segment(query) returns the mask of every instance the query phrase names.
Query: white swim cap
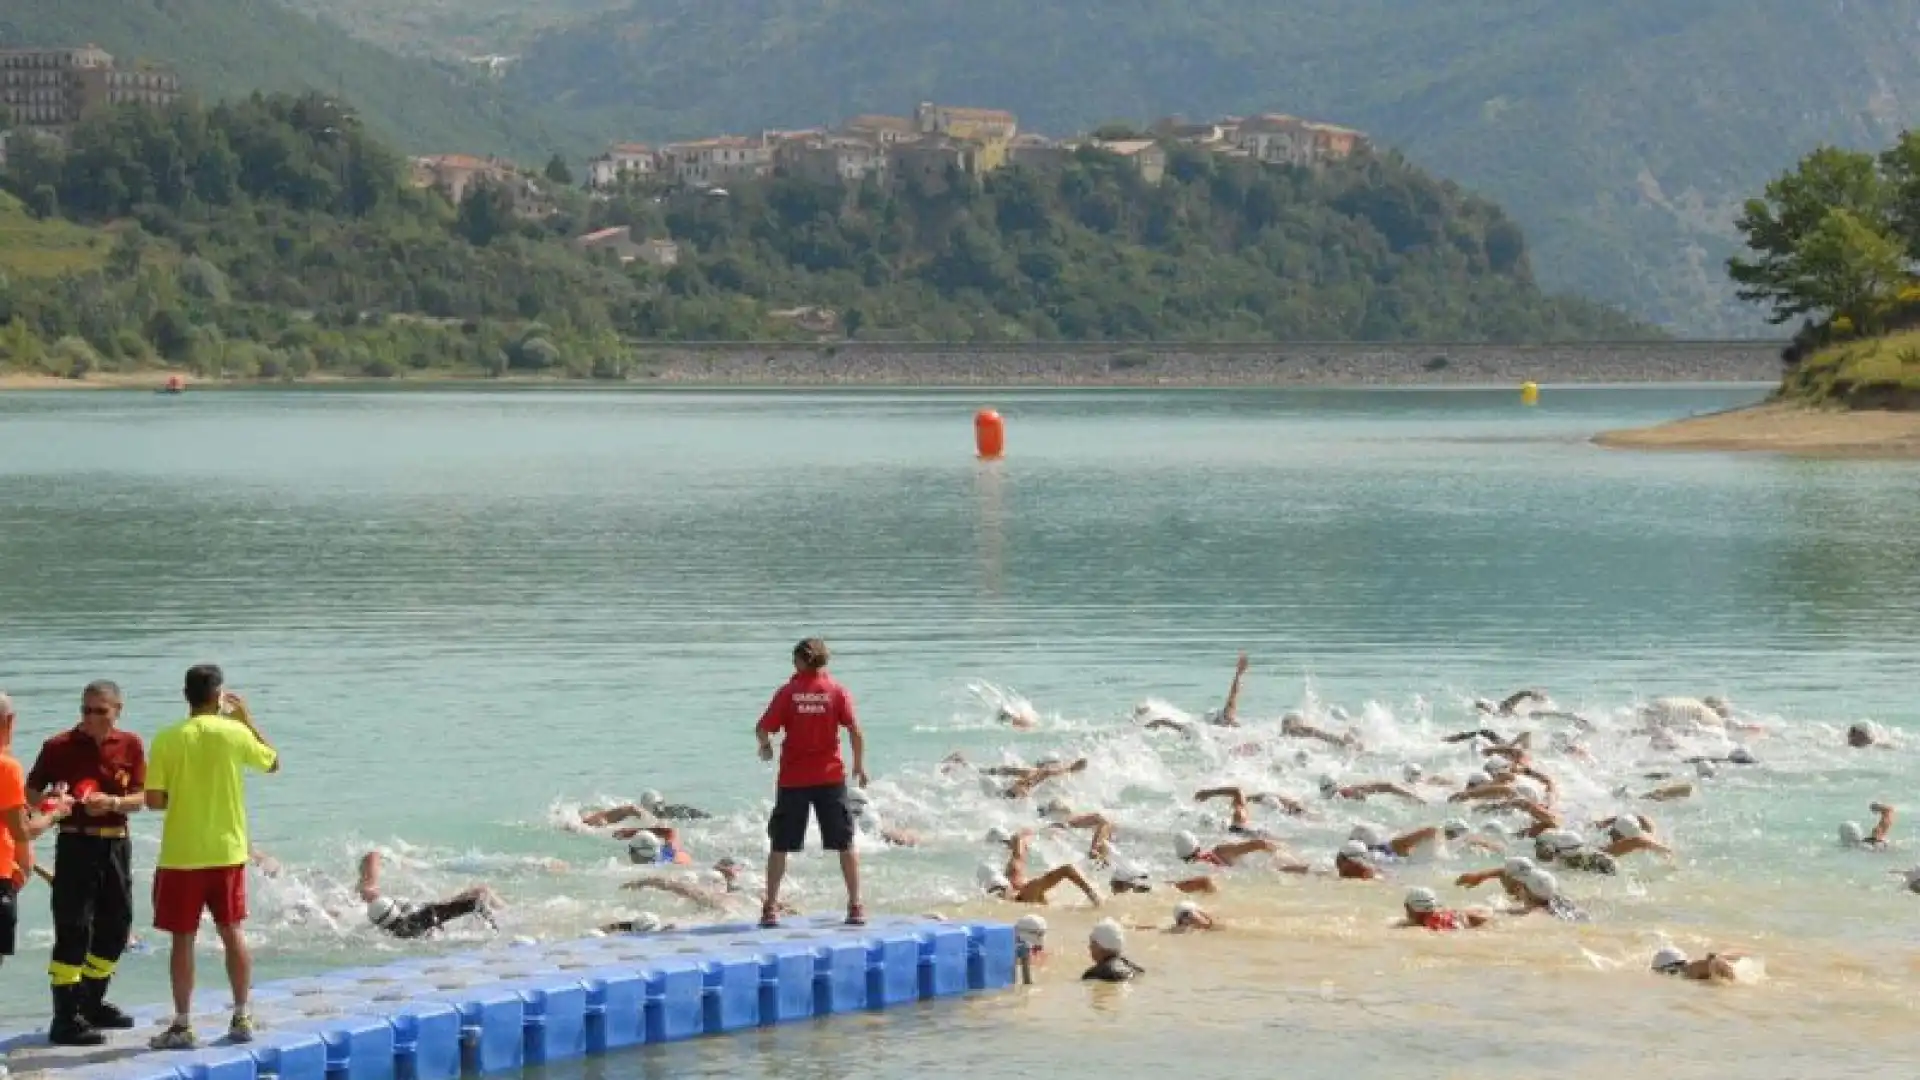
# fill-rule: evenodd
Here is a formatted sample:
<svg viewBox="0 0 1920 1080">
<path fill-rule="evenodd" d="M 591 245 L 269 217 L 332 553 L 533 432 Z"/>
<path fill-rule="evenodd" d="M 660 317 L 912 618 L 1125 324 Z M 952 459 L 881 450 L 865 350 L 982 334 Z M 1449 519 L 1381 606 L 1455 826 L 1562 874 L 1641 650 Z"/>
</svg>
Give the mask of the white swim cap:
<svg viewBox="0 0 1920 1080">
<path fill-rule="evenodd" d="M 1527 892 L 1535 898 L 1544 901 L 1551 900 L 1557 895 L 1558 889 L 1557 879 L 1548 871 L 1536 868 L 1522 879 L 1522 883 Z"/>
<path fill-rule="evenodd" d="M 1050 752 L 1039 758 L 1036 764 L 1041 767 L 1048 766 L 1057 765 L 1063 762 L 1063 756 L 1056 752 Z"/>
<path fill-rule="evenodd" d="M 1491 776 L 1486 771 L 1476 771 L 1468 774 L 1464 782 L 1464 786 L 1469 789 L 1485 786 L 1491 783 Z"/>
<path fill-rule="evenodd" d="M 1863 846 L 1866 835 L 1862 827 L 1857 823 L 1849 821 L 1841 824 L 1838 830 L 1839 841 L 1842 846 L 1851 847 Z"/>
<path fill-rule="evenodd" d="M 1182 901 L 1175 906 L 1174 913 L 1174 921 L 1176 926 L 1184 925 L 1195 917 L 1204 913 L 1197 903 L 1190 901 Z"/>
<path fill-rule="evenodd" d="M 1632 839 L 1641 837 L 1645 835 L 1645 831 L 1635 816 L 1622 814 L 1616 817 L 1610 824 L 1610 832 L 1619 839 Z"/>
<path fill-rule="evenodd" d="M 1406 781 L 1411 782 L 1418 782 L 1424 775 L 1424 769 L 1418 763 L 1407 763 L 1403 769 L 1403 776 Z"/>
<path fill-rule="evenodd" d="M 1530 802 L 1539 803 L 1545 800 L 1545 789 L 1536 781 L 1530 778 L 1523 777 L 1512 782 L 1516 794 Z"/>
<path fill-rule="evenodd" d="M 1513 772 L 1516 767 L 1511 760 L 1503 756 L 1496 755 L 1487 758 L 1484 764 L 1485 770 L 1490 776 L 1503 775 Z"/>
<path fill-rule="evenodd" d="M 1520 880 L 1537 869 L 1536 863 L 1531 859 L 1524 856 L 1511 856 L 1505 860 L 1502 873 Z"/>
<path fill-rule="evenodd" d="M 398 904 L 392 899 L 385 896 L 377 896 L 366 904 L 366 912 L 370 923 L 377 927 L 383 927 L 394 918 L 398 909 Z"/>
<path fill-rule="evenodd" d="M 633 835 L 628 845 L 628 852 L 630 860 L 635 863 L 646 864 L 656 862 L 662 851 L 662 842 L 655 834 L 643 830 Z"/>
<path fill-rule="evenodd" d="M 1090 943 L 1097 948 L 1110 953 L 1119 954 L 1125 949 L 1125 936 L 1123 928 L 1116 922 L 1111 919 L 1103 919 L 1093 927 L 1089 937 Z"/>
<path fill-rule="evenodd" d="M 1349 840 L 1359 842 L 1369 849 L 1386 846 L 1389 839 L 1382 829 L 1370 824 L 1361 824 L 1354 827 L 1349 834 Z"/>
<path fill-rule="evenodd" d="M 1689 961 L 1685 952 L 1677 948 L 1669 946 L 1659 949 L 1652 958 L 1651 968 L 1656 971 L 1662 971 L 1683 966 Z"/>
<path fill-rule="evenodd" d="M 650 789 L 642 793 L 639 802 L 642 807 L 650 811 L 655 811 L 665 806 L 665 798 L 659 791 Z"/>
<path fill-rule="evenodd" d="M 1015 924 L 1016 937 L 1019 942 L 1033 948 L 1042 946 L 1048 930 L 1048 925 L 1045 919 L 1037 914 L 1029 914 L 1021 917 Z"/>
<path fill-rule="evenodd" d="M 1318 787 L 1322 795 L 1330 796 L 1338 793 L 1340 786 L 1334 777 L 1324 773 L 1318 780 Z"/>
<path fill-rule="evenodd" d="M 1198 839 L 1191 831 L 1180 831 L 1173 839 L 1173 850 L 1177 858 L 1184 860 L 1192 858 L 1199 853 L 1201 849 Z"/>
<path fill-rule="evenodd" d="M 1439 909 L 1439 900 L 1436 893 L 1431 888 L 1417 887 L 1409 890 L 1404 899 L 1405 906 L 1411 911 L 1422 914 L 1434 912 Z"/>
<path fill-rule="evenodd" d="M 1357 861 L 1364 860 L 1368 854 L 1368 847 L 1363 842 L 1356 840 L 1348 840 L 1338 851 L 1338 856 Z"/>
<path fill-rule="evenodd" d="M 1703 760 L 1696 762 L 1696 772 L 1699 778 L 1704 779 L 1713 779 L 1717 774 L 1717 769 L 1713 763 L 1708 761 Z"/>
<path fill-rule="evenodd" d="M 989 828 L 985 836 L 985 842 L 989 844 L 998 844 L 1003 845 L 1011 843 L 1013 836 L 1007 829 L 998 826 Z"/>
<path fill-rule="evenodd" d="M 1537 839 L 1539 844 L 1555 854 L 1562 854 L 1582 847 L 1582 839 L 1570 830 L 1562 829 L 1554 829 L 1543 832 Z"/>
<path fill-rule="evenodd" d="M 650 912 L 642 912 L 631 921 L 632 932 L 641 933 L 657 932 L 664 926 L 664 922 L 657 914 Z"/>
<path fill-rule="evenodd" d="M 1443 834 L 1450 839 L 1458 839 L 1465 836 L 1473 830 L 1471 824 L 1463 818 L 1451 818 L 1443 823 L 1442 828 Z"/>
<path fill-rule="evenodd" d="M 1145 885 L 1149 883 L 1150 877 L 1148 871 L 1143 868 L 1130 864 L 1122 864 L 1116 866 L 1112 871 L 1110 879 L 1114 884 L 1137 885 Z"/>
</svg>

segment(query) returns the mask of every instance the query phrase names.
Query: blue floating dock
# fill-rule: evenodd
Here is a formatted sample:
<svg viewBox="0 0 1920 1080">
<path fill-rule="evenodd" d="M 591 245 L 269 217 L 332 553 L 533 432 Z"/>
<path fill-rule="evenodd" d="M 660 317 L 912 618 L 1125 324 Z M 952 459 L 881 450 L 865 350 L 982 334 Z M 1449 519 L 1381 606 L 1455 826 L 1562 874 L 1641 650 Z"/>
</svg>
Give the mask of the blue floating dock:
<svg viewBox="0 0 1920 1080">
<path fill-rule="evenodd" d="M 252 996 L 257 1040 L 242 1046 L 223 1042 L 231 1005 L 224 990 L 196 995 L 195 1026 L 209 1044 L 193 1052 L 151 1052 L 145 1042 L 169 1019 L 170 1007 L 152 1006 L 132 1011 L 140 1025 L 95 1048 L 52 1048 L 41 1031 L 0 1036 L 0 1058 L 16 1080 L 47 1072 L 82 1080 L 456 1080 L 619 1050 L 1012 986 L 1016 940 L 1009 925 L 880 916 L 859 929 L 820 919 L 796 920 L 775 931 L 734 923 L 645 935 L 621 935 L 440 955 L 259 985 Z"/>
</svg>

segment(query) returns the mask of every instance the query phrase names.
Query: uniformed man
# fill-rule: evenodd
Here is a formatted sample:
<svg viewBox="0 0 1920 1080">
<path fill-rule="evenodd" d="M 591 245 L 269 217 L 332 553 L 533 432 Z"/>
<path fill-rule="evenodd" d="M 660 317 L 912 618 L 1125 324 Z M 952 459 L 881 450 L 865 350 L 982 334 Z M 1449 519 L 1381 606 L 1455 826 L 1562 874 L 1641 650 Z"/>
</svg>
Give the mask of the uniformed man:
<svg viewBox="0 0 1920 1080">
<path fill-rule="evenodd" d="M 145 751 L 139 736 L 117 728 L 123 702 L 119 686 L 103 679 L 84 688 L 79 725 L 46 740 L 26 780 L 30 800 L 36 803 L 49 793 L 64 793 L 73 799 L 73 815 L 61 823 L 56 841 L 51 903 L 55 937 L 49 969 L 54 1013 L 48 1039 L 56 1045 L 93 1046 L 105 1042 L 100 1030 L 133 1028 L 133 1020 L 105 1000 L 109 983 L 130 936 L 133 918 L 128 814 L 144 809 Z"/>
</svg>

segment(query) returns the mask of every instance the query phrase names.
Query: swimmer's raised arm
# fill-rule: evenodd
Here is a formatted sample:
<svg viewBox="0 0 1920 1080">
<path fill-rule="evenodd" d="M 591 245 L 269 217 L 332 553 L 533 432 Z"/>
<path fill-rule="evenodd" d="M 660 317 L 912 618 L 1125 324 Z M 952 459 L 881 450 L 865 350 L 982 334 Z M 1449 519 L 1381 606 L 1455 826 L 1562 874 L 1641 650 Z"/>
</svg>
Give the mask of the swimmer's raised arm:
<svg viewBox="0 0 1920 1080">
<path fill-rule="evenodd" d="M 1459 875 L 1455 880 L 1456 887 L 1464 888 L 1476 888 L 1487 882 L 1501 877 L 1503 869 L 1496 868 L 1488 870 L 1466 872 Z"/>
<path fill-rule="evenodd" d="M 1870 805 L 1869 809 L 1878 815 L 1878 820 L 1869 841 L 1878 846 L 1887 842 L 1895 822 L 1895 808 L 1890 804 L 1877 802 Z"/>
<path fill-rule="evenodd" d="M 1196 802 L 1204 802 L 1219 798 L 1229 798 L 1237 805 L 1244 804 L 1247 800 L 1242 788 L 1235 785 L 1198 790 L 1193 797 Z"/>
<path fill-rule="evenodd" d="M 1443 738 L 1443 742 L 1451 744 L 1469 741 L 1475 739 L 1485 739 L 1493 743 L 1504 745 L 1506 740 L 1490 729 L 1481 728 L 1457 733 Z"/>
<path fill-rule="evenodd" d="M 1237 726 L 1237 704 L 1243 677 L 1249 666 L 1249 658 L 1247 653 L 1243 652 L 1238 655 L 1236 667 L 1225 703 L 1221 711 L 1219 723 L 1223 726 Z"/>
</svg>

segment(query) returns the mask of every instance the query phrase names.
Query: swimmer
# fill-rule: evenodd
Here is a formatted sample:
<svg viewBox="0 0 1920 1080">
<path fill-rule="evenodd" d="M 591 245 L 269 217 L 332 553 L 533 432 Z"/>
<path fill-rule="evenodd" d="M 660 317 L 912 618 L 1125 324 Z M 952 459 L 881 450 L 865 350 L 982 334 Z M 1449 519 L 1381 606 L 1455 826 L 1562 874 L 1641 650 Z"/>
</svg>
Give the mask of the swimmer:
<svg viewBox="0 0 1920 1080">
<path fill-rule="evenodd" d="M 1552 703 L 1544 692 L 1533 689 L 1521 689 L 1496 704 L 1484 698 L 1475 700 L 1475 710 L 1482 714 L 1503 717 L 1513 717 L 1521 714 L 1519 710 L 1521 705 L 1546 705 Z"/>
<path fill-rule="evenodd" d="M 1539 863 L 1557 865 L 1567 869 L 1611 876 L 1617 874 L 1617 864 L 1613 858 L 1605 853 L 1591 850 L 1578 835 L 1570 830 L 1555 829 L 1545 831 L 1536 838 L 1535 855 Z"/>
<path fill-rule="evenodd" d="M 1867 848 L 1875 850 L 1885 850 L 1888 846 L 1889 837 L 1895 821 L 1895 810 L 1890 804 L 1876 802 L 1869 805 L 1869 811 L 1879 816 L 1873 832 L 1866 834 L 1856 822 L 1844 822 L 1839 829 L 1840 845 L 1849 848 Z"/>
<path fill-rule="evenodd" d="M 614 838 L 628 840 L 627 852 L 631 862 L 642 865 L 653 864 L 691 865 L 693 861 L 692 853 L 679 845 L 677 830 L 666 827 L 621 828 L 612 834 Z"/>
<path fill-rule="evenodd" d="M 1222 926 L 1219 922 L 1196 903 L 1189 901 L 1183 901 L 1175 906 L 1172 926 L 1166 932 L 1173 933 L 1202 932 L 1221 930 Z"/>
<path fill-rule="evenodd" d="M 1243 651 L 1238 657 L 1235 670 L 1224 705 L 1219 711 L 1208 715 L 1207 720 L 1216 726 L 1231 727 L 1239 726 L 1237 707 L 1243 678 L 1249 666 L 1249 655 Z"/>
<path fill-rule="evenodd" d="M 1492 880 L 1498 880 L 1509 897 L 1516 900 L 1523 900 L 1526 895 L 1524 878 L 1538 868 L 1532 859 L 1522 856 L 1510 856 L 1500 867 L 1479 871 L 1469 871 L 1458 876 L 1455 880 L 1456 887 L 1472 889 Z"/>
<path fill-rule="evenodd" d="M 1363 801 L 1375 795 L 1392 795 L 1415 803 L 1424 804 L 1425 800 L 1401 784 L 1381 781 L 1342 786 L 1331 775 L 1323 775 L 1319 781 L 1319 792 L 1323 798 L 1356 801 Z"/>
<path fill-rule="evenodd" d="M 1651 968 L 1655 973 L 1683 978 L 1687 980 L 1707 982 L 1711 981 L 1728 982 L 1738 981 L 1734 963 L 1745 958 L 1740 952 L 1710 953 L 1698 960 L 1690 960 L 1683 951 L 1673 947 L 1659 949 L 1652 959 Z"/>
<path fill-rule="evenodd" d="M 1184 863 L 1206 865 L 1223 868 L 1235 866 L 1240 860 L 1256 854 L 1264 853 L 1277 856 L 1283 853 L 1281 847 L 1270 838 L 1256 837 L 1245 840 L 1228 842 L 1204 848 L 1192 832 L 1182 831 L 1173 838 L 1174 855 Z"/>
<path fill-rule="evenodd" d="M 1616 794 L 1626 798 L 1643 801 L 1667 802 L 1691 797 L 1695 790 L 1695 785 L 1689 781 L 1666 785 L 1633 796 L 1626 788 L 1617 789 Z M 1701 774 L 1707 776 L 1712 774 Z"/>
<path fill-rule="evenodd" d="M 1029 704 L 1022 702 L 1015 704 L 1002 704 L 998 706 L 996 714 L 998 721 L 1018 730 L 1030 730 L 1038 726 L 1039 718 L 1037 711 Z"/>
<path fill-rule="evenodd" d="M 1734 730 L 1748 732 L 1765 731 L 1764 726 L 1737 720 L 1729 701 L 1716 695 L 1702 698 L 1682 697 L 1664 697 L 1653 699 L 1640 709 L 1642 733 L 1682 731 L 1723 731 Z"/>
<path fill-rule="evenodd" d="M 395 900 L 384 895 L 380 889 L 381 857 L 377 851 L 368 851 L 360 861 L 358 893 L 366 907 L 369 923 L 398 939 L 416 939 L 432 935 L 445 925 L 458 919 L 473 916 L 485 923 L 491 929 L 498 930 L 491 913 L 503 906 L 496 895 L 485 885 L 472 887 L 442 901 L 427 903 Z"/>
<path fill-rule="evenodd" d="M 1006 799 L 1018 799 L 1027 797 L 1040 785 L 1054 779 L 1084 771 L 1088 764 L 1088 759 L 1080 758 L 1069 763 L 1050 757 L 1033 767 L 1023 769 L 1015 768 L 1003 775 L 1014 775 L 1018 778 L 1000 794 Z M 982 775 L 993 775 L 993 771 L 982 769 Z"/>
<path fill-rule="evenodd" d="M 1109 882 L 1110 888 L 1114 895 L 1151 892 L 1153 888 L 1151 876 L 1144 868 L 1129 864 L 1123 864 L 1113 869 Z M 1173 887 L 1183 894 L 1218 893 L 1218 885 L 1211 876 L 1202 875 L 1173 882 Z"/>
<path fill-rule="evenodd" d="M 1644 815 L 1621 815 L 1596 822 L 1595 827 L 1607 831 L 1608 841 L 1600 850 L 1616 859 L 1638 852 L 1651 852 L 1671 857 L 1674 853 L 1670 848 L 1655 838 L 1656 828 L 1652 820 Z"/>
<path fill-rule="evenodd" d="M 1400 926 L 1408 928 L 1420 928 L 1435 931 L 1450 931 L 1483 927 L 1492 919 L 1489 913 L 1476 909 L 1452 910 L 1443 908 L 1436 893 L 1430 888 L 1418 887 L 1409 890 L 1403 901 L 1405 920 Z"/>
<path fill-rule="evenodd" d="M 863 789 L 849 787 L 846 793 L 846 804 L 853 817 L 857 836 L 871 836 L 890 846 L 903 847 L 918 847 L 921 838 L 914 831 L 885 826 L 877 811 L 872 808 L 869 797 Z"/>
<path fill-rule="evenodd" d="M 1260 832 L 1251 823 L 1250 805 L 1254 803 L 1264 803 L 1275 806 L 1291 816 L 1305 816 L 1308 812 L 1304 805 L 1292 799 L 1275 794 L 1259 794 L 1248 796 L 1241 787 L 1228 786 L 1199 790 L 1192 796 L 1196 802 L 1202 803 L 1218 798 L 1227 798 L 1231 800 L 1231 819 L 1226 831 L 1231 834 L 1252 836 Z"/>
<path fill-rule="evenodd" d="M 1511 738 L 1504 738 L 1491 729 L 1482 728 L 1459 732 L 1442 738 L 1442 743 L 1453 744 L 1476 740 L 1484 740 L 1494 748 L 1506 747 L 1525 748 L 1530 747 L 1531 733 L 1524 733 Z"/>
<path fill-rule="evenodd" d="M 1561 893 L 1557 879 L 1549 872 L 1537 867 L 1520 878 L 1525 893 L 1522 901 L 1523 913 L 1545 911 L 1557 918 L 1569 921 L 1587 921 L 1588 916 Z"/>
<path fill-rule="evenodd" d="M 1118 829 L 1104 814 L 1097 812 L 1076 813 L 1064 800 L 1053 799 L 1040 812 L 1049 821 L 1048 830 L 1090 830 L 1092 834 L 1088 846 L 1088 859 L 1097 866 L 1106 866 L 1112 861 L 1113 853 L 1112 840 Z"/>
<path fill-rule="evenodd" d="M 1096 923 L 1089 936 L 1089 952 L 1093 965 L 1083 973 L 1082 981 L 1124 982 L 1146 972 L 1124 956 L 1125 936 L 1122 926 L 1110 919 Z"/>
<path fill-rule="evenodd" d="M 1887 737 L 1876 725 L 1869 721 L 1858 721 L 1850 725 L 1846 734 L 1846 743 L 1848 747 L 1858 749 L 1867 748 L 1892 749 Z"/>
<path fill-rule="evenodd" d="M 1755 765 L 1760 763 L 1747 747 L 1735 745 L 1726 755 L 1718 756 L 1699 755 L 1684 759 L 1687 764 L 1692 764 L 1698 767 L 1704 765 Z"/>
<path fill-rule="evenodd" d="M 1030 913 L 1017 920 L 1014 927 L 1017 947 L 1030 963 L 1044 963 L 1047 955 L 1045 944 L 1048 927 L 1046 920 L 1038 914 Z"/>
<path fill-rule="evenodd" d="M 1422 827 L 1393 837 L 1379 827 L 1363 823 L 1354 827 L 1347 838 L 1351 841 L 1358 841 L 1366 845 L 1370 854 L 1393 862 L 1411 857 L 1420 847 L 1438 843 L 1443 831 L 1437 827 Z"/>
<path fill-rule="evenodd" d="M 1285 737 L 1317 740 L 1341 749 L 1357 750 L 1362 747 L 1357 735 L 1350 731 L 1340 736 L 1309 724 L 1302 712 L 1290 711 L 1282 717 L 1281 735 Z"/>
<path fill-rule="evenodd" d="M 1378 880 L 1384 877 L 1383 871 L 1373 865 L 1372 860 L 1378 856 L 1363 842 L 1358 840 L 1349 840 L 1335 853 L 1335 875 L 1344 880 Z"/>
<path fill-rule="evenodd" d="M 710 820 L 713 815 L 703 810 L 683 804 L 669 803 L 661 793 L 655 790 L 647 790 L 640 797 L 640 806 L 656 818 L 662 820 Z"/>
<path fill-rule="evenodd" d="M 727 856 L 715 863 L 711 869 L 720 884 L 714 887 L 672 876 L 653 875 L 625 883 L 620 887 L 627 891 L 650 890 L 665 892 L 689 901 L 709 911 L 726 913 L 744 909 L 749 900 L 764 905 L 764 890 L 748 879 L 743 864 Z M 776 913 L 784 916 L 799 914 L 791 905 L 781 902 Z"/>
<path fill-rule="evenodd" d="M 995 871 L 990 864 L 982 864 L 977 875 L 985 893 L 1015 903 L 1042 905 L 1049 903 L 1048 895 L 1053 888 L 1063 882 L 1071 882 L 1083 892 L 1094 907 L 1100 906 L 1100 898 L 1079 868 L 1070 864 L 1054 868 L 1036 878 L 1029 879 L 1027 866 L 1028 850 L 1032 835 L 1031 830 L 1024 830 L 1012 838 L 1008 860 L 1003 871 Z"/>
<path fill-rule="evenodd" d="M 603 935 L 620 934 L 644 934 L 668 931 L 677 929 L 652 912 L 643 912 L 632 919 L 611 923 L 601 927 L 600 931 Z"/>
<path fill-rule="evenodd" d="M 1470 823 L 1462 818 L 1450 818 L 1440 826 L 1440 832 L 1443 839 L 1450 843 L 1459 843 L 1462 847 L 1476 849 L 1493 854 L 1502 854 L 1505 849 L 1504 845 L 1488 836 L 1476 834 Z M 1495 825 L 1499 823 L 1488 822 Z"/>
</svg>

